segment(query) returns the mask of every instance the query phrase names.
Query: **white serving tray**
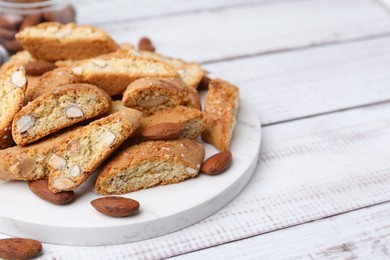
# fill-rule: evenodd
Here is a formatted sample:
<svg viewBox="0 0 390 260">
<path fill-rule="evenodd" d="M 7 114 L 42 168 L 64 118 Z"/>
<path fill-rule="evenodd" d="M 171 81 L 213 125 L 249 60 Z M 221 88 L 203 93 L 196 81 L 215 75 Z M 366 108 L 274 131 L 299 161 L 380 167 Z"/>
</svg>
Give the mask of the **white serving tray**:
<svg viewBox="0 0 390 260">
<path fill-rule="evenodd" d="M 260 149 L 261 129 L 259 118 L 243 101 L 238 113 L 238 121 L 232 141 L 231 148 L 233 156 L 233 165 L 221 175 L 209 176 L 201 174 L 196 178 L 181 183 L 157 187 L 122 195 L 139 201 L 141 206 L 138 214 L 130 217 L 122 218 L 112 218 L 99 213 L 90 205 L 90 201 L 101 196 L 94 191 L 94 182 L 97 176 L 92 176 L 88 181 L 76 190 L 76 199 L 72 204 L 59 206 L 44 201 L 34 195 L 29 189 L 26 182 L 16 181 L 12 182 L 0 181 L 0 232 L 13 236 L 33 238 L 46 243 L 69 245 L 101 245 L 118 244 L 142 240 L 167 234 L 187 227 L 204 219 L 221 209 L 237 196 L 249 181 L 256 167 Z M 210 145 L 206 144 L 206 159 L 218 151 Z"/>
</svg>

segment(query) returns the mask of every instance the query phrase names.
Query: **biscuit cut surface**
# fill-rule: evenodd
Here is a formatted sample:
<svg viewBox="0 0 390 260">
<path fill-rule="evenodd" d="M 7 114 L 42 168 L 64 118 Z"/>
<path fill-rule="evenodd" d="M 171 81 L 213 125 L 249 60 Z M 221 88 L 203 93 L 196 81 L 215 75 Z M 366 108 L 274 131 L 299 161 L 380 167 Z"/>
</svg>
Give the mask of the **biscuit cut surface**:
<svg viewBox="0 0 390 260">
<path fill-rule="evenodd" d="M 49 171 L 47 167 L 47 162 L 50 157 L 52 152 L 65 140 L 72 135 L 78 129 L 73 127 L 73 129 L 62 132 L 52 137 L 45 138 L 44 140 L 38 142 L 24 147 L 18 146 L 14 146 L 0 151 L 0 169 L 0 180 L 23 180 L 27 181 L 30 180 L 47 179 Z"/>
<path fill-rule="evenodd" d="M 114 41 L 106 32 L 91 26 L 79 26 L 74 23 L 71 23 L 64 25 L 54 22 L 49 22 L 47 23 L 43 23 L 36 26 L 26 28 L 17 34 L 16 37 L 24 47 L 35 59 L 51 61 L 72 59 L 76 60 L 89 58 L 114 51 L 118 48 L 116 43 Z"/>
<path fill-rule="evenodd" d="M 86 84 L 69 84 L 53 92 L 47 93 L 34 100 L 20 110 L 14 117 L 12 128 L 12 134 L 15 141 L 18 145 L 25 145 L 64 128 L 105 113 L 109 111 L 111 106 L 111 99 L 104 91 L 92 85 Z"/>
<path fill-rule="evenodd" d="M 173 78 L 171 81 L 159 78 L 142 78 L 131 83 L 127 88 L 123 95 L 123 105 L 139 110 L 147 114 L 151 114 L 157 111 L 167 107 L 173 107 L 182 104 L 183 100 L 187 98 L 187 93 L 185 90 L 186 87 L 179 86 L 176 84 L 172 84 Z"/>
<path fill-rule="evenodd" d="M 197 176 L 204 158 L 205 151 L 203 145 L 194 140 L 186 139 L 178 139 L 167 141 L 148 141 L 125 149 L 105 165 L 97 179 L 95 188 L 97 192 L 104 195 L 115 194 L 124 194 L 129 192 L 152 187 L 161 184 L 163 185 L 177 183 Z"/>
<path fill-rule="evenodd" d="M 103 89 L 111 96 L 118 95 L 122 95 L 130 83 L 138 79 L 146 77 L 173 77 L 177 76 L 176 71 L 169 65 L 163 62 L 144 58 L 131 56 L 123 58 L 112 57 L 110 54 L 106 54 L 106 58 L 95 58 L 87 60 L 72 68 L 74 75 L 78 76 L 78 81 L 93 84 Z"/>
<path fill-rule="evenodd" d="M 204 141 L 212 144 L 220 150 L 223 151 L 229 150 L 230 146 L 230 143 L 236 122 L 236 116 L 239 100 L 239 91 L 237 87 L 221 79 L 213 79 L 209 85 L 209 90 L 206 97 L 204 112 L 206 120 L 206 128 L 202 135 L 203 142 Z"/>
<path fill-rule="evenodd" d="M 150 116 L 142 118 L 141 125 L 141 131 L 150 127 L 161 124 L 166 123 L 175 123 L 180 125 L 181 130 L 181 134 L 178 138 L 185 138 L 194 139 L 202 133 L 206 126 L 203 113 L 197 109 L 181 106 L 175 106 L 177 107 L 167 108 L 157 112 Z"/>
<path fill-rule="evenodd" d="M 192 94 L 194 90 L 187 87 L 180 78 L 142 78 L 131 83 L 127 88 L 123 95 L 123 105 L 129 107 L 139 110 L 148 115 L 168 107 L 172 107 L 180 105 L 185 105 L 192 106 L 192 101 L 190 98 L 190 93 Z"/>
<path fill-rule="evenodd" d="M 0 145 L 0 149 L 6 148 L 12 145 L 13 141 L 11 132 L 12 128 L 12 121 L 17 112 L 21 110 L 24 103 L 27 80 L 25 73 L 24 66 L 19 66 L 18 62 L 14 64 L 9 64 L 6 70 L 1 73 L 0 80 Z"/>
<path fill-rule="evenodd" d="M 48 166 L 50 170 L 49 177 L 49 189 L 53 192 L 57 192 L 73 190 L 80 186 L 100 165 L 110 154 L 114 151 L 139 127 L 140 121 L 142 115 L 139 111 L 127 108 L 116 113 L 93 122 L 77 131 L 72 137 L 67 139 L 53 154 L 49 160 Z"/>
</svg>

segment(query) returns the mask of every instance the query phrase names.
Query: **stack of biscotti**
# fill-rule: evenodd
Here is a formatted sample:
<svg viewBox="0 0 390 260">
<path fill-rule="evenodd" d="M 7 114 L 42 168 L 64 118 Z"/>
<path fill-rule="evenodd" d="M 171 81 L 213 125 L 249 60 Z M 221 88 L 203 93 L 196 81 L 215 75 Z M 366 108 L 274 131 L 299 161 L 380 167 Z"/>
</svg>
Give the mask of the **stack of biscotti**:
<svg viewBox="0 0 390 260">
<path fill-rule="evenodd" d="M 102 169 L 96 181 L 96 192 L 103 194 L 122 194 L 150 187 L 180 182 L 197 176 L 200 172 L 205 156 L 205 148 L 199 137 L 222 151 L 229 151 L 235 125 L 239 98 L 238 88 L 222 79 L 213 79 L 208 83 L 203 69 L 199 64 L 154 53 L 154 49 L 136 49 L 132 43 L 117 44 L 108 33 L 91 26 L 81 26 L 74 24 L 43 23 L 37 26 L 24 28 L 16 37 L 26 50 L 16 54 L 1 68 L 0 101 L 0 150 L 0 157 L 4 158 L 0 164 L 0 180 L 25 180 L 48 179 L 49 188 L 53 193 L 75 190 L 87 180 L 98 168 Z M 203 112 L 198 88 L 208 89 Z"/>
</svg>

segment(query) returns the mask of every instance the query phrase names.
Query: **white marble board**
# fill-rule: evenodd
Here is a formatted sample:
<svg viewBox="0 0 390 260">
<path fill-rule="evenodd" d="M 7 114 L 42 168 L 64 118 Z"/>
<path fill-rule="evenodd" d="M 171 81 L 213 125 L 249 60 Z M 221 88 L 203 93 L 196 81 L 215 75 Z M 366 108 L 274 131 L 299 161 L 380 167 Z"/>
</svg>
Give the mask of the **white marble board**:
<svg viewBox="0 0 390 260">
<path fill-rule="evenodd" d="M 240 193 L 250 179 L 257 164 L 261 138 L 261 128 L 258 116 L 246 102 L 242 102 L 238 114 L 238 121 L 233 138 L 231 149 L 233 156 L 233 165 L 224 173 L 217 176 L 209 176 L 201 174 L 196 178 L 177 184 L 162 186 L 130 193 L 123 196 L 138 200 L 141 205 L 138 215 L 125 218 L 114 218 L 108 217 L 98 212 L 90 205 L 90 201 L 101 196 L 94 191 L 94 182 L 97 176 L 93 176 L 76 191 L 76 200 L 69 205 L 57 206 L 44 201 L 32 194 L 25 182 L 12 182 L 0 181 L 0 232 L 13 236 L 33 238 L 46 243 L 69 245 L 101 245 L 118 244 L 142 240 L 167 234 L 185 228 L 202 220 L 221 209 Z M 206 144 L 206 158 L 215 153 L 216 149 L 210 145 Z"/>
</svg>

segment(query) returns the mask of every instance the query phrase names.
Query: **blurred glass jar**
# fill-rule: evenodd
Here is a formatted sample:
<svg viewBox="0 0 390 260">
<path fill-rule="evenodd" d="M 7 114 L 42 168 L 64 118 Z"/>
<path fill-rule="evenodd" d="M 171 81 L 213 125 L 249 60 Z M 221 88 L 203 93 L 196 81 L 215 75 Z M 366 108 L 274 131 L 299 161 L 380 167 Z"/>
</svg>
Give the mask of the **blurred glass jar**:
<svg viewBox="0 0 390 260">
<path fill-rule="evenodd" d="M 0 44 L 10 53 L 14 53 L 23 49 L 20 43 L 15 38 L 15 34 L 26 27 L 36 25 L 43 22 L 48 22 L 55 21 L 63 24 L 75 21 L 76 15 L 75 8 L 71 5 L 69 0 L 0 0 Z"/>
</svg>

